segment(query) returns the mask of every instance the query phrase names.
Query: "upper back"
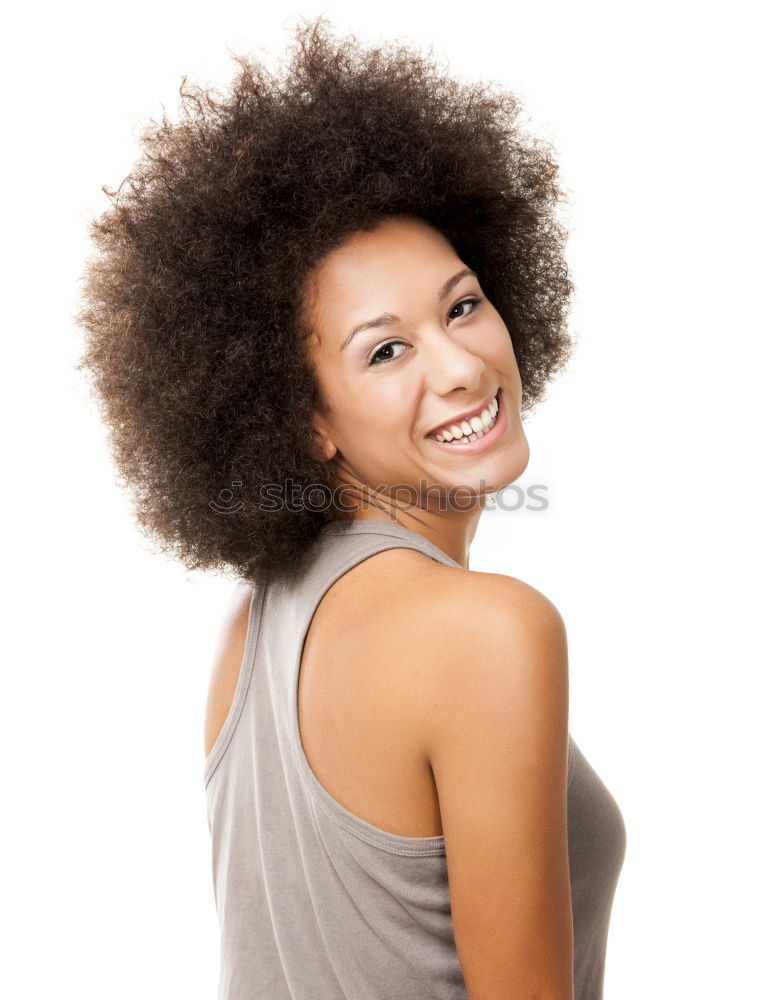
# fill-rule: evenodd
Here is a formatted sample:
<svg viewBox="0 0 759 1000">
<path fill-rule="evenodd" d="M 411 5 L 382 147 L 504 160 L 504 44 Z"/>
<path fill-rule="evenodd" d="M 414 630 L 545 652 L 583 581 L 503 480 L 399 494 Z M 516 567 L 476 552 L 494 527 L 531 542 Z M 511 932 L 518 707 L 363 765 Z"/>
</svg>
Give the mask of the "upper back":
<svg viewBox="0 0 759 1000">
<path fill-rule="evenodd" d="M 373 996 L 467 997 L 462 960 L 497 975 L 486 947 L 479 958 L 471 927 L 478 913 L 455 888 L 474 881 L 460 860 L 478 855 L 463 848 L 507 823 L 492 842 L 491 872 L 509 857 L 526 858 L 548 825 L 564 840 L 551 842 L 552 857 L 564 857 L 584 894 L 573 897 L 575 1000 L 599 999 L 605 946 L 604 931 L 624 847 L 623 826 L 615 803 L 570 738 L 563 766 L 561 745 L 543 747 L 537 756 L 517 730 L 511 749 L 524 753 L 517 770 L 529 759 L 550 760 L 551 775 L 563 768 L 565 826 L 553 811 L 540 816 L 537 796 L 522 848 L 505 837 L 521 785 L 504 774 L 499 816 L 478 797 L 479 776 L 491 774 L 500 730 L 476 726 L 494 703 L 477 695 L 476 683 L 499 684 L 497 698 L 506 699 L 508 687 L 488 663 L 506 643 L 522 686 L 560 710 L 566 679 L 560 669 L 518 666 L 534 645 L 557 651 L 563 632 L 548 600 L 514 578 L 467 572 L 424 538 L 396 524 L 355 522 L 326 531 L 307 571 L 294 583 L 270 579 L 259 587 L 241 586 L 235 594 L 209 693 L 205 774 L 216 899 L 222 930 L 221 997 L 253 996 L 254 978 L 265 976 L 267 997 L 350 996 L 366 990 Z M 460 766 L 479 738 L 489 748 L 468 774 Z M 587 845 L 578 838 L 590 821 L 606 841 Z M 465 741 L 441 754 L 441 732 Z M 471 734 L 444 727 L 467 716 Z M 530 940 L 539 941 L 524 918 L 511 914 Z M 530 900 L 523 887 L 500 901 Z M 561 802 L 561 789 L 552 783 L 552 803 Z M 451 905 L 459 915 L 457 949 Z M 478 815 L 481 834 L 465 824 Z M 446 790 L 441 814 L 438 787 Z M 559 715 L 542 725 L 548 733 Z"/>
<path fill-rule="evenodd" d="M 229 691 L 244 615 L 245 597 L 250 593 L 242 659 L 229 711 L 212 746 L 204 768 L 212 846 L 213 881 L 222 934 L 219 997 L 267 996 L 273 1000 L 319 996 L 424 996 L 464 999 L 466 995 L 451 925 L 443 835 L 413 836 L 408 828 L 387 829 L 349 808 L 320 781 L 306 753 L 298 721 L 298 692 L 302 657 L 312 620 L 337 664 L 325 678 L 333 685 L 370 679 L 376 659 L 360 653 L 350 626 L 349 602 L 337 597 L 317 619 L 317 608 L 331 587 L 370 556 L 405 545 L 455 568 L 455 562 L 413 533 L 394 523 L 366 529 L 363 523 L 324 532 L 304 573 L 294 582 L 271 577 L 251 592 L 242 592 L 230 632 L 238 638 L 228 656 L 220 652 L 219 683 L 212 683 L 211 704 L 220 705 Z M 382 603 L 376 585 L 357 574 L 353 617 L 357 633 L 364 631 Z M 328 725 L 308 729 L 338 733 L 344 720 L 334 714 Z M 322 711 L 331 699 L 306 700 L 306 714 Z M 217 725 L 222 709 L 209 711 Z M 336 690 L 315 682 L 314 691 Z M 381 739 L 381 720 L 371 732 Z M 386 728 L 384 749 L 393 749 Z M 368 704 L 356 698 L 354 710 Z"/>
<path fill-rule="evenodd" d="M 467 571 L 437 563 L 414 549 L 392 548 L 359 563 L 333 583 L 319 603 L 309 625 L 301 657 L 298 692 L 298 715 L 301 740 L 312 771 L 331 795 L 353 813 L 392 833 L 417 837 L 442 835 L 442 829 L 433 774 L 422 752 L 421 734 L 416 725 L 408 683 L 408 637 L 426 635 L 424 604 L 414 596 L 446 585 L 440 577 Z M 246 582 L 235 589 L 218 644 L 208 692 L 205 729 L 205 752 L 208 757 L 229 713 L 239 675 L 254 587 Z"/>
</svg>

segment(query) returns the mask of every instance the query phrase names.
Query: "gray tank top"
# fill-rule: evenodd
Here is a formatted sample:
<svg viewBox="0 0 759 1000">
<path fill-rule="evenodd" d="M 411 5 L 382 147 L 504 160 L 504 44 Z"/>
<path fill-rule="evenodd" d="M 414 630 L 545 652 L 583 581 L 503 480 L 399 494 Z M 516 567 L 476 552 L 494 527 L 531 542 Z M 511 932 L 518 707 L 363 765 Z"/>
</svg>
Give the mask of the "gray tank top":
<svg viewBox="0 0 759 1000">
<path fill-rule="evenodd" d="M 321 533 L 306 568 L 295 582 L 285 583 L 274 577 L 257 586 L 250 607 L 244 655 L 229 714 L 204 767 L 212 858 L 213 887 L 220 928 L 219 1000 L 463 1000 L 467 995 L 453 935 L 444 836 L 412 837 L 392 834 L 354 815 L 327 792 L 310 768 L 301 742 L 297 711 L 297 683 L 306 632 L 322 596 L 341 575 L 372 554 L 391 548 L 412 548 L 450 567 L 459 565 L 425 538 L 398 523 L 363 520 L 329 524 Z M 606 944 L 613 897 L 626 849 L 625 826 L 617 804 L 570 736 L 568 750 L 568 835 L 574 933 L 574 1000 L 601 1000 Z"/>
</svg>

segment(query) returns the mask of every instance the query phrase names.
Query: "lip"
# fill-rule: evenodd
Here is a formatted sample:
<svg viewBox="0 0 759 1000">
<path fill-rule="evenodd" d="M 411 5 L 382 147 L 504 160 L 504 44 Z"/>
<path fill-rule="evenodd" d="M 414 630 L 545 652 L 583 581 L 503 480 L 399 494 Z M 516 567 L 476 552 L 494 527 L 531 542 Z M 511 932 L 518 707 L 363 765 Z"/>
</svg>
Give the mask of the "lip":
<svg viewBox="0 0 759 1000">
<path fill-rule="evenodd" d="M 485 450 L 497 442 L 504 434 L 507 424 L 507 417 L 506 408 L 504 404 L 502 387 L 499 387 L 495 395 L 498 401 L 498 413 L 495 422 L 487 433 L 471 442 L 464 444 L 448 442 L 440 442 L 428 435 L 426 437 L 433 445 L 450 453 L 459 453 L 469 455 L 476 454 Z M 450 423 L 456 423 L 455 419 Z"/>
<path fill-rule="evenodd" d="M 444 428 L 446 428 L 452 424 L 459 424 L 464 420 L 469 420 L 472 416 L 477 416 L 490 405 L 491 401 L 497 396 L 500 391 L 500 386 L 499 389 L 489 395 L 483 403 L 459 414 L 442 423 L 431 430 L 427 435 L 428 436 L 438 433 Z"/>
</svg>

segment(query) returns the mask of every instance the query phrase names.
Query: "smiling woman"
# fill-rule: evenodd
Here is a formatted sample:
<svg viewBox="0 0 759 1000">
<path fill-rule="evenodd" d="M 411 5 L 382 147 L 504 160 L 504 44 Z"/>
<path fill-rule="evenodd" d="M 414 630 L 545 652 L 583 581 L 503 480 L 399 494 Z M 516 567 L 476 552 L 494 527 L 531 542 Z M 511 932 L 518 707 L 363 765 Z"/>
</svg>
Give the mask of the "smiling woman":
<svg viewBox="0 0 759 1000">
<path fill-rule="evenodd" d="M 239 580 L 221 634 L 208 692 L 204 765 L 215 897 L 221 929 L 220 1000 L 388 1000 L 541 997 L 553 1000 L 601 1000 L 608 919 L 626 842 L 620 809 L 568 734 L 568 651 L 563 619 L 548 597 L 511 576 L 470 571 L 469 549 L 488 496 L 519 478 L 530 457 L 522 419 L 571 355 L 566 320 L 572 288 L 563 257 L 565 234 L 553 213 L 560 195 L 550 149 L 518 128 L 519 102 L 494 84 L 461 84 L 440 71 L 431 59 L 400 44 L 365 49 L 353 38 L 336 41 L 320 18 L 298 30 L 291 61 L 275 74 L 245 56 L 228 95 L 182 86 L 183 121 L 153 123 L 141 137 L 146 152 L 91 230 L 98 252 L 87 264 L 80 321 L 87 338 L 80 368 L 92 378 L 122 480 L 132 489 L 139 524 L 189 568 L 230 570 Z"/>
<path fill-rule="evenodd" d="M 328 255 L 389 217 L 416 218 L 445 251 L 444 270 L 426 271 L 418 294 L 447 312 L 453 341 L 484 312 L 484 326 L 508 334 L 522 382 L 522 413 L 538 403 L 550 379 L 565 367 L 573 345 L 565 327 L 572 289 L 563 253 L 566 234 L 553 212 L 562 195 L 551 148 L 519 127 L 521 103 L 495 83 L 457 83 L 421 54 L 399 43 L 363 48 L 354 38 L 333 39 L 324 18 L 298 27 L 289 60 L 275 73 L 247 56 L 235 56 L 241 70 L 225 94 L 182 83 L 181 122 L 151 122 L 140 139 L 146 155 L 109 195 L 113 206 L 91 225 L 97 252 L 86 265 L 80 322 L 87 339 L 80 365 L 98 398 L 121 480 L 131 491 L 138 522 L 160 548 L 192 569 L 231 571 L 246 579 L 263 579 L 269 571 L 298 573 L 333 510 L 325 505 L 296 503 L 296 497 L 333 481 L 335 465 L 318 446 L 309 414 L 323 401 L 307 347 L 314 338 L 304 297 Z M 388 342 L 420 320 L 408 283 L 399 302 L 381 294 L 381 283 L 366 297 L 355 287 L 351 315 L 340 315 L 339 343 L 380 378 L 406 359 L 407 346 Z M 428 429 L 482 400 L 492 387 L 489 382 L 425 406 Z M 291 484 L 291 495 L 273 510 L 262 502 L 271 484 Z M 345 345 L 354 328 L 387 312 L 375 342 L 362 332 Z M 426 313 L 422 335 L 426 354 L 433 336 Z M 390 287 L 379 269 L 374 277 Z"/>
</svg>

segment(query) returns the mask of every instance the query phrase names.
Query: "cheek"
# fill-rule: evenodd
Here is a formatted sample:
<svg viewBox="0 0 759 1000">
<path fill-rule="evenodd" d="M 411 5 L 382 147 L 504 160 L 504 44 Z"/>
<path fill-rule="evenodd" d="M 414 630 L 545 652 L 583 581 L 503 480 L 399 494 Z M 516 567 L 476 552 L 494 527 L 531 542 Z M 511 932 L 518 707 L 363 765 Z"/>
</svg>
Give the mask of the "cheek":
<svg viewBox="0 0 759 1000">
<path fill-rule="evenodd" d="M 519 373 L 510 335 L 504 323 L 499 319 L 492 329 L 488 331 L 486 342 L 487 360 L 497 369 L 511 376 L 518 381 Z"/>
<path fill-rule="evenodd" d="M 492 322 L 488 327 L 485 337 L 485 342 L 489 356 L 503 360 L 513 357 L 513 352 L 511 340 L 508 330 L 500 317 L 496 314 Z"/>
<path fill-rule="evenodd" d="M 351 394 L 350 405 L 342 414 L 344 432 L 348 440 L 355 440 L 359 438 L 364 442 L 375 441 L 383 447 L 388 438 L 397 438 L 399 428 L 407 427 L 409 421 L 413 415 L 411 402 L 414 396 L 403 378 L 380 378 L 374 379 L 368 378 L 362 380 L 362 392 Z"/>
</svg>

